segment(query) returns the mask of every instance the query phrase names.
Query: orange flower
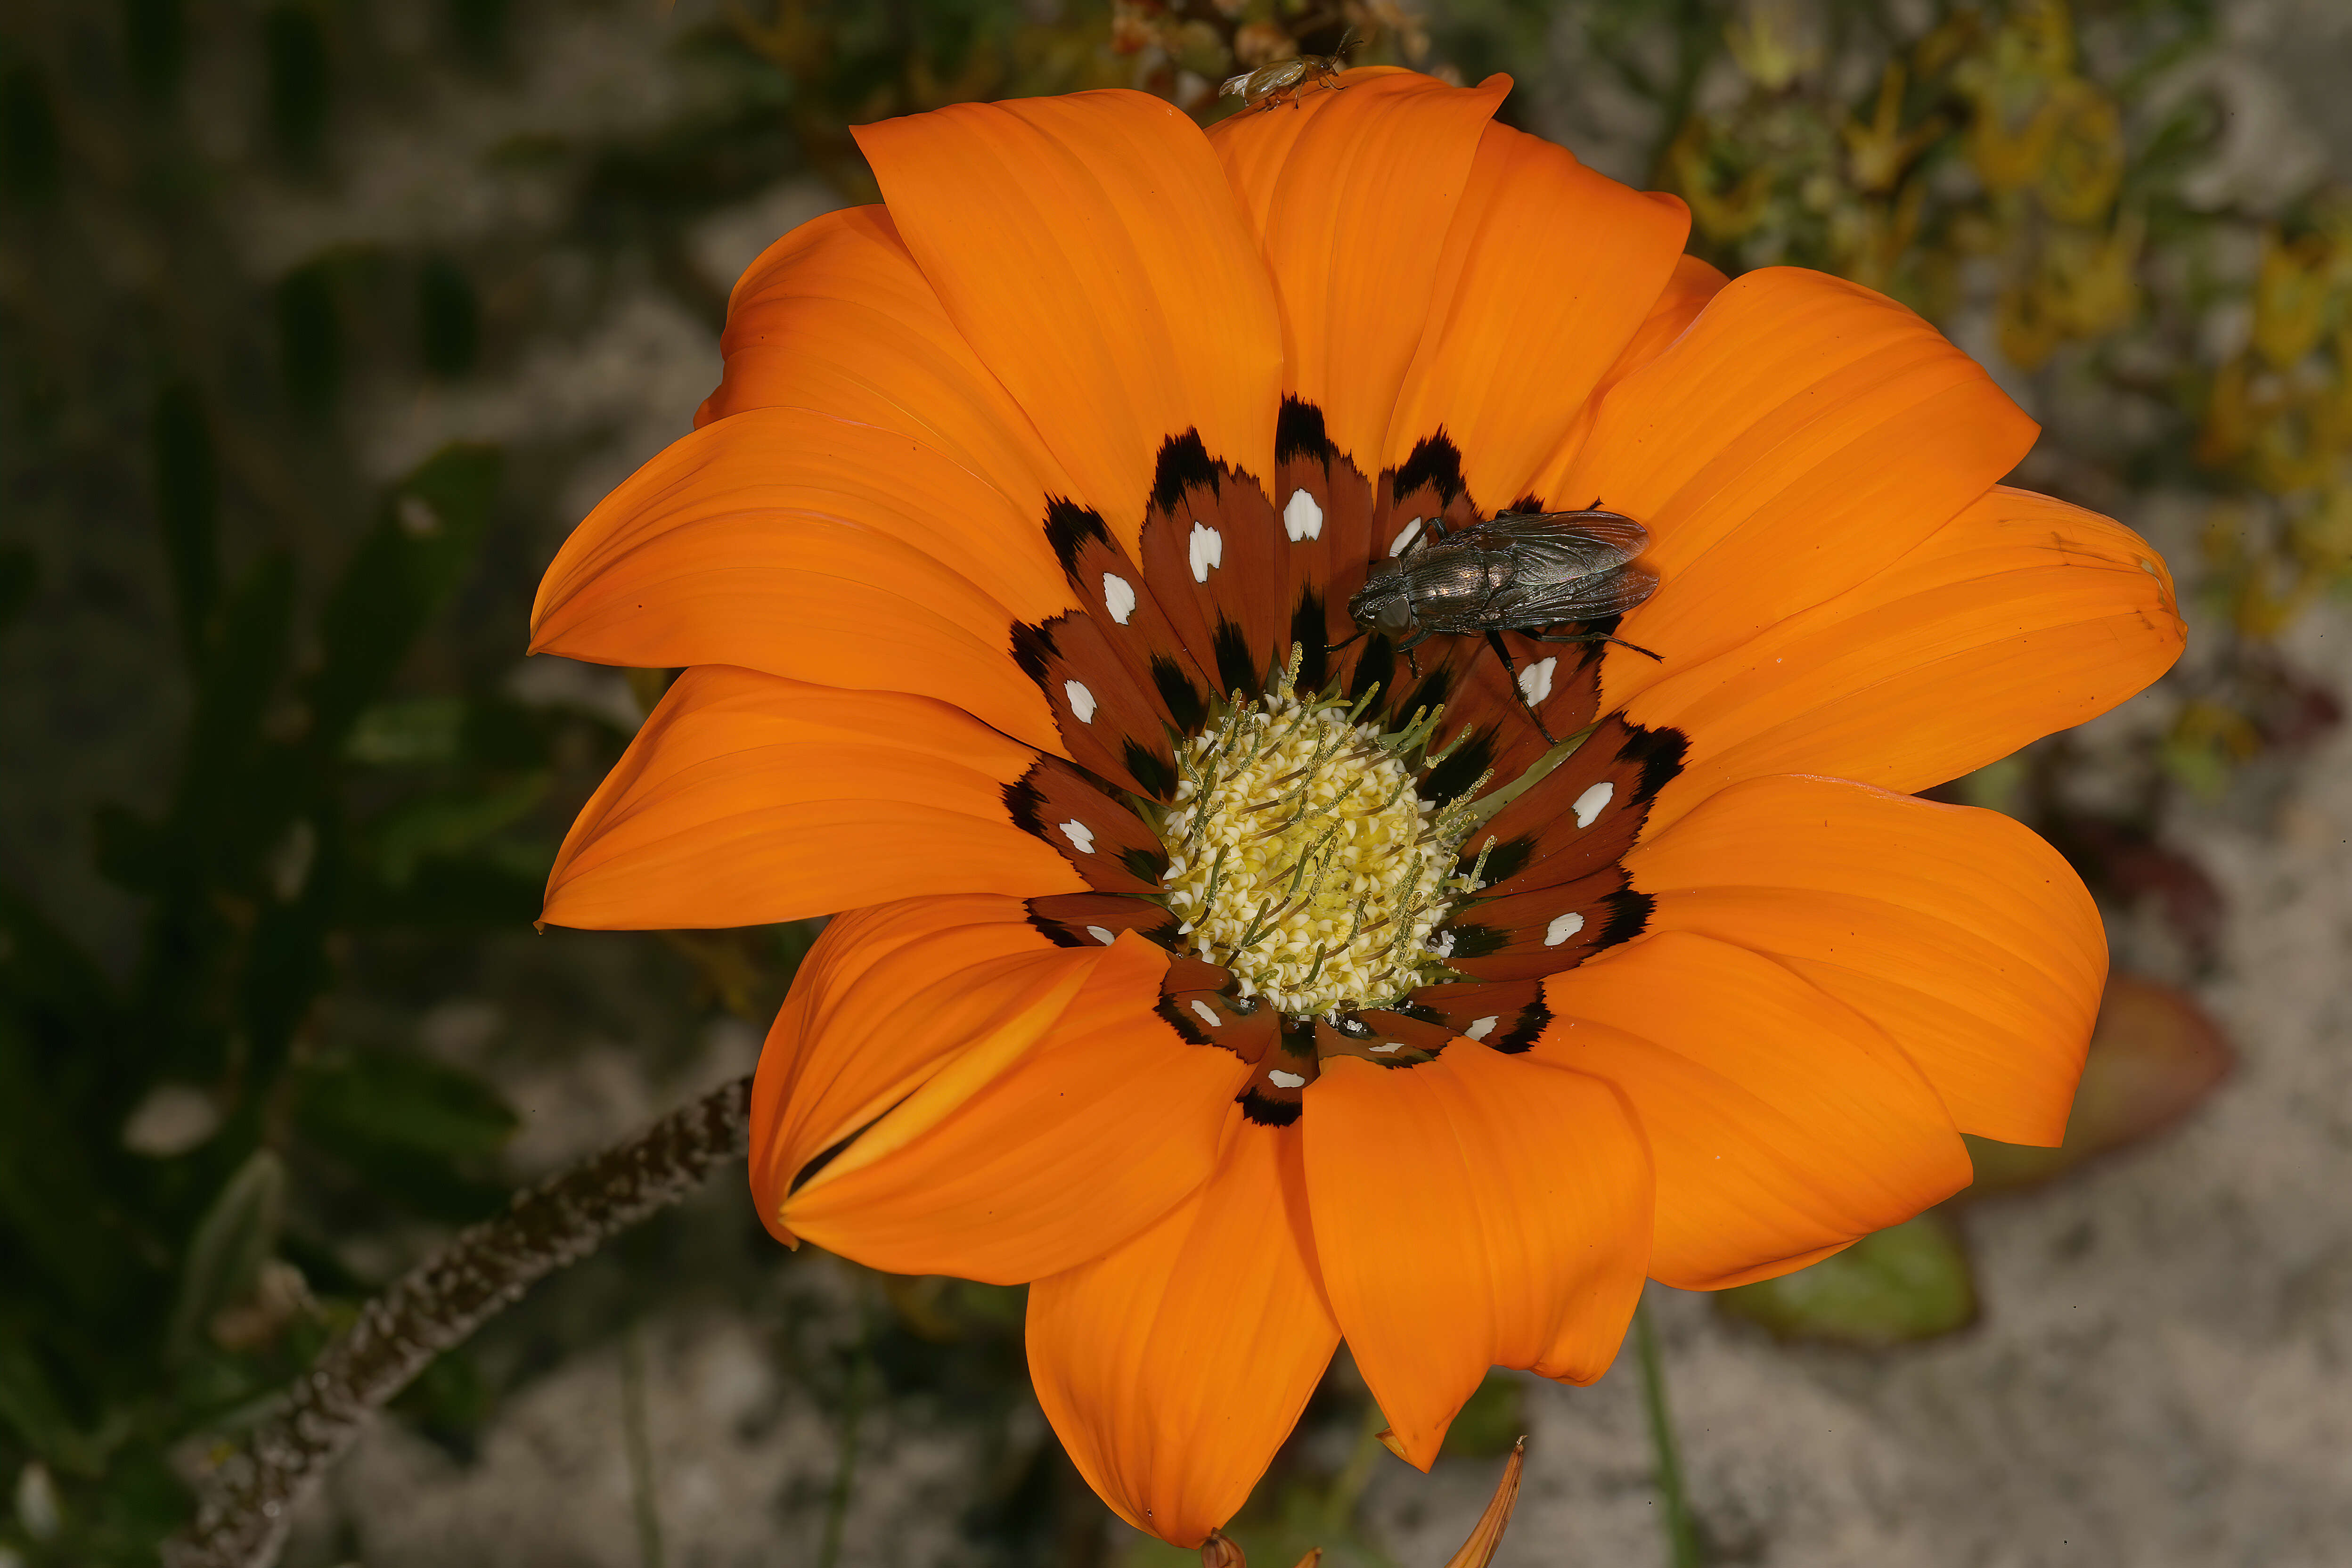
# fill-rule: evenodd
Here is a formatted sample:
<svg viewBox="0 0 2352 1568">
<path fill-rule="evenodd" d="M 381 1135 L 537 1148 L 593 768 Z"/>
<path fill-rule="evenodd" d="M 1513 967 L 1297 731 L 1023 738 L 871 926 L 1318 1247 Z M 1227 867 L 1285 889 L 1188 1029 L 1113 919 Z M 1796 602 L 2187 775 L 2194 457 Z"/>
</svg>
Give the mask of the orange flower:
<svg viewBox="0 0 2352 1568">
<path fill-rule="evenodd" d="M 1834 278 L 1780 268 L 1727 281 L 1683 255 L 1685 208 L 1620 186 L 1489 117 L 1506 89 L 1370 69 L 1203 134 L 1161 101 L 1128 91 L 951 108 L 859 132 L 887 204 L 821 217 L 771 247 L 732 297 L 724 380 L 688 436 L 613 493 L 561 552 L 536 605 L 536 648 L 626 666 L 688 666 L 573 828 L 551 882 L 547 919 L 580 927 L 715 926 L 834 914 L 769 1037 L 755 1091 L 751 1185 L 767 1225 L 886 1270 L 1031 1283 L 1028 1344 L 1038 1395 L 1083 1472 L 1130 1522 L 1192 1544 L 1238 1508 L 1345 1334 L 1407 1460 L 1423 1467 L 1491 1363 L 1588 1383 L 1610 1365 L 1644 1278 L 1713 1289 L 1792 1270 L 1951 1194 L 1970 1173 L 1959 1134 L 2058 1141 L 2105 970 L 2097 912 L 2061 858 L 2008 818 L 1906 797 L 2110 707 L 2161 673 L 2182 640 L 2165 569 L 2128 530 L 2060 502 L 1997 486 L 2036 432 L 1980 370 L 1906 309 Z M 1406 663 L 1377 635 L 1344 647 L 1350 591 L 1422 531 L 1595 501 L 1645 526 L 1659 587 L 1613 630 L 1654 653 L 1504 634 L 1519 682 L 1478 638 L 1439 637 Z M 1578 748 L 1554 766 L 1521 698 Z"/>
</svg>

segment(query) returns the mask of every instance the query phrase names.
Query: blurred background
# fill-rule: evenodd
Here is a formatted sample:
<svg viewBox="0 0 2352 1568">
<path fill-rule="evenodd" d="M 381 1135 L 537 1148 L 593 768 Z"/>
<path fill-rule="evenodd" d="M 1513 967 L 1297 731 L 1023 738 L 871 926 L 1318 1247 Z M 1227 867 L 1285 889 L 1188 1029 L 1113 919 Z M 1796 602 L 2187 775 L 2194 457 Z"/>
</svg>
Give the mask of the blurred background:
<svg viewBox="0 0 2352 1568">
<path fill-rule="evenodd" d="M 149 1563 L 200 1476 L 368 1295 L 512 1191 L 748 1068 L 809 930 L 615 935 L 530 931 L 553 847 L 665 679 L 522 655 L 535 580 L 572 521 L 688 424 L 714 382 L 728 287 L 772 238 L 873 188 L 845 127 L 959 100 L 1137 85 L 1211 118 L 1218 78 L 1360 31 L 1362 60 L 1518 80 L 1502 117 L 1693 206 L 1692 248 L 1730 270 L 1795 261 L 1893 292 L 1981 359 L 2047 430 L 2017 480 L 2127 520 L 2167 553 L 2193 631 L 2182 666 L 2126 708 L 1937 792 L 2017 815 L 2060 845 L 2102 900 L 2117 970 L 2065 1150 L 1979 1149 L 1979 1185 L 1948 1206 L 1788 1279 L 1708 1298 L 1652 1289 L 1654 1347 L 1586 1391 L 1497 1375 L 1425 1478 L 1369 1444 L 1368 1399 L 1342 1359 L 1243 1521 L 1254 1561 L 1434 1566 L 1460 1540 L 1522 1430 L 1532 1459 L 1503 1564 L 1907 1568 L 2352 1562 L 2352 777 L 2341 700 L 2352 675 L 2352 8 L 2307 0 L 12 0 L 0 19 L 0 1565 Z M 768 1242 L 730 1176 L 530 1297 L 422 1377 L 302 1515 L 289 1563 L 1146 1566 L 1180 1561 L 1114 1521 L 1063 1458 L 1025 1386 L 1018 1292 L 877 1275 Z"/>
</svg>

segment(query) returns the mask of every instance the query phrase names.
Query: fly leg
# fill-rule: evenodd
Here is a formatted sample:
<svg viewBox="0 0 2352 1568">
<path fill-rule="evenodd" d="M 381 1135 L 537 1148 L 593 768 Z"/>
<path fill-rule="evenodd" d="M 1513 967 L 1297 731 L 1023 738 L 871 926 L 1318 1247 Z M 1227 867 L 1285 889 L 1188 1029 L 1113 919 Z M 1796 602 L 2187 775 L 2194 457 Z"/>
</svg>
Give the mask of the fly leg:
<svg viewBox="0 0 2352 1568">
<path fill-rule="evenodd" d="M 1520 681 L 1517 668 L 1498 631 L 1489 629 L 1486 634 L 1486 640 L 1505 667 L 1514 692 L 1530 719 L 1548 742 L 1554 745 L 1559 744 L 1558 738 L 1552 735 L 1535 709 Z"/>
<path fill-rule="evenodd" d="M 1648 648 L 1606 634 L 1592 633 L 1570 635 L 1549 635 L 1534 631 L 1526 631 L 1522 634 L 1536 641 L 1559 644 L 1602 644 L 1624 647 L 1663 663 L 1663 656 Z"/>
<path fill-rule="evenodd" d="M 1419 630 L 1413 637 L 1399 646 L 1399 651 L 1405 653 L 1410 671 L 1417 680 L 1421 674 L 1413 650 L 1433 635 L 1429 630 Z"/>
</svg>

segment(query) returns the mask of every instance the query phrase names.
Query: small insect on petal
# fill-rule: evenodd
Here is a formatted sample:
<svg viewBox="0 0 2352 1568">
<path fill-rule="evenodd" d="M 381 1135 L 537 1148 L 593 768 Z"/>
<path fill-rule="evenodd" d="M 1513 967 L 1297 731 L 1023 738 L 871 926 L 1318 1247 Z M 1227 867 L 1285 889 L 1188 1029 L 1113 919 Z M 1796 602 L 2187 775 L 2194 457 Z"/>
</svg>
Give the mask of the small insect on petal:
<svg viewBox="0 0 2352 1568">
<path fill-rule="evenodd" d="M 1106 572 L 1102 578 L 1106 605 L 1114 620 L 1123 626 L 1129 623 L 1138 601 L 1135 588 L 1122 577 Z"/>
<path fill-rule="evenodd" d="M 1603 781 L 1590 787 L 1578 796 L 1570 807 L 1578 828 L 1589 827 L 1601 812 L 1608 805 L 1613 795 L 1613 783 Z"/>
<path fill-rule="evenodd" d="M 1222 564 L 1222 535 L 1218 531 L 1195 520 L 1189 540 L 1189 556 L 1192 572 L 1197 583 L 1206 583 L 1209 569 Z"/>
<path fill-rule="evenodd" d="M 1073 819 L 1057 826 L 1058 829 L 1070 843 L 1082 854 L 1089 854 L 1093 852 L 1095 842 L 1094 831 L 1079 820 Z"/>
<path fill-rule="evenodd" d="M 1295 543 L 1319 537 L 1323 522 L 1323 511 L 1314 497 L 1303 488 L 1295 489 L 1282 512 L 1286 537 Z"/>
</svg>

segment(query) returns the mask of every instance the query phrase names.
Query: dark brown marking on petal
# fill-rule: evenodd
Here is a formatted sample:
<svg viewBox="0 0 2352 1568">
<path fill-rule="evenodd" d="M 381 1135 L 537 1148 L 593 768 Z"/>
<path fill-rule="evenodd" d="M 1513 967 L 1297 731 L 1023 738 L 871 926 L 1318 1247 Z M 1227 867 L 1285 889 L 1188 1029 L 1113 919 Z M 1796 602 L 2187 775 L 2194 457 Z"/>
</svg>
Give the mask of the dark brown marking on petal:
<svg viewBox="0 0 2352 1568">
<path fill-rule="evenodd" d="M 1412 1002 L 1443 1020 L 1454 1035 L 1472 1039 L 1507 1055 L 1523 1052 L 1534 1043 L 1552 1016 L 1542 999 L 1540 980 L 1532 978 L 1501 983 L 1454 984 L 1424 987 L 1413 994 Z"/>
<path fill-rule="evenodd" d="M 1140 559 L 1149 584 L 1198 666 L 1217 680 L 1213 697 L 1223 698 L 1236 690 L 1255 696 L 1286 657 L 1291 604 L 1286 593 L 1287 542 L 1283 525 L 1255 477 L 1211 459 L 1196 432 L 1188 432 L 1163 444 L 1140 531 Z"/>
<path fill-rule="evenodd" d="M 1004 798 L 1013 821 L 1055 848 L 1098 891 L 1127 894 L 1157 893 L 1167 861 L 1159 837 L 1123 802 L 1111 795 L 1073 764 L 1058 757 L 1042 755 L 1020 779 L 1005 786 Z"/>
<path fill-rule="evenodd" d="M 1030 925 L 1058 946 L 1069 948 L 1093 948 L 1107 945 L 1102 937 L 1106 931 L 1115 940 L 1121 931 L 1133 931 L 1159 945 L 1172 948 L 1179 940 L 1176 920 L 1166 909 L 1148 900 L 1104 893 L 1078 893 L 1038 897 L 1024 900 Z"/>
<path fill-rule="evenodd" d="M 1318 1058 L 1347 1055 L 1386 1068 L 1410 1067 L 1431 1060 L 1443 1051 L 1454 1033 L 1445 1026 L 1394 1010 L 1366 1010 L 1348 1015 L 1338 1026 L 1318 1021 L 1315 1038 Z"/>
<path fill-rule="evenodd" d="M 1188 733 L 1198 731 L 1204 725 L 1209 707 L 1209 697 L 1186 671 L 1185 666 L 1171 657 L 1154 653 L 1150 665 L 1154 685 L 1178 729 Z"/>
<path fill-rule="evenodd" d="M 1281 1017 L 1276 1010 L 1261 1001 L 1255 1004 L 1237 1001 L 1224 986 L 1164 986 L 1155 1009 L 1186 1042 L 1225 1049 L 1244 1062 L 1255 1065 L 1280 1058 Z"/>
<path fill-rule="evenodd" d="M 1130 671 L 1135 685 L 1158 691 L 1163 689 L 1154 667 L 1162 663 L 1181 675 L 1182 683 L 1198 690 L 1208 685 L 1207 666 L 1199 664 L 1141 565 L 1129 557 L 1089 512 L 1090 526 L 1056 526 L 1049 516 L 1048 529 L 1085 616 L 1098 627 L 1103 646 Z"/>
<path fill-rule="evenodd" d="M 1325 596 L 1314 588 L 1303 588 L 1292 616 L 1291 642 L 1301 650 L 1301 663 L 1297 684 L 1302 690 L 1318 691 L 1327 684 L 1332 656 L 1328 652 Z"/>
<path fill-rule="evenodd" d="M 1149 683 L 1141 683 L 1110 647 L 1091 617 L 1081 614 L 1056 616 L 1038 626 L 1014 625 L 1012 651 L 1016 663 L 1035 683 L 1052 709 L 1066 751 L 1083 767 L 1119 786 L 1164 800 L 1172 795 L 1176 775 L 1167 710 Z"/>
<path fill-rule="evenodd" d="M 1495 899 L 1475 900 L 1465 912 L 1462 923 L 1443 929 L 1454 939 L 1446 961 L 1454 971 L 1487 982 L 1530 980 L 1575 967 L 1592 956 L 1639 934 L 1645 927 L 1654 901 L 1649 895 L 1629 889 L 1622 868 L 1612 864 L 1578 881 Z"/>
<path fill-rule="evenodd" d="M 1496 816 L 1486 833 L 1475 833 L 1465 844 L 1462 865 L 1466 870 L 1489 834 L 1518 862 L 1500 875 L 1491 857 L 1484 896 L 1493 898 L 1576 882 L 1617 863 L 1638 840 L 1656 792 L 1681 772 L 1688 738 L 1672 728 L 1646 729 L 1614 716 L 1602 722 L 1570 757 Z M 1484 922 L 1490 917 L 1481 911 L 1468 917 Z"/>
<path fill-rule="evenodd" d="M 1348 598 L 1362 584 L 1374 554 L 1375 487 L 1368 476 L 1329 441 L 1323 414 L 1314 405 L 1292 397 L 1284 400 L 1276 422 L 1276 469 L 1269 494 L 1286 553 L 1280 604 L 1289 617 L 1288 638 L 1307 647 L 1309 668 L 1313 668 L 1321 647 L 1350 637 L 1355 628 L 1345 614 Z M 1333 673 L 1344 674 L 1361 645 L 1336 656 L 1304 686 L 1318 691 Z"/>
</svg>

